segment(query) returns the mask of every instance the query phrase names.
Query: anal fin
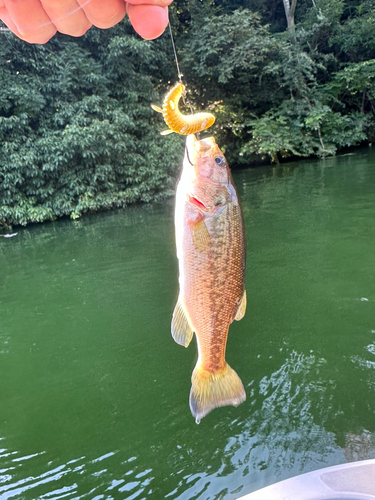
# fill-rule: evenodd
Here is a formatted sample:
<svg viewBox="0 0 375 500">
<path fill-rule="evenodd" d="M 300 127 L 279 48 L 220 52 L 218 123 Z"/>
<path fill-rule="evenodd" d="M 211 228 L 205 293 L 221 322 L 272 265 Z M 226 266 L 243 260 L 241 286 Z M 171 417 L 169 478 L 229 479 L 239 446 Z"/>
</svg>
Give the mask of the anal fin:
<svg viewBox="0 0 375 500">
<path fill-rule="evenodd" d="M 176 343 L 187 347 L 192 339 L 194 333 L 192 328 L 187 317 L 184 309 L 179 299 L 174 310 L 172 319 L 171 330 L 172 336 Z"/>
<path fill-rule="evenodd" d="M 246 311 L 247 301 L 246 291 L 245 289 L 240 303 L 236 314 L 235 319 L 237 321 L 241 320 L 244 316 Z"/>
</svg>

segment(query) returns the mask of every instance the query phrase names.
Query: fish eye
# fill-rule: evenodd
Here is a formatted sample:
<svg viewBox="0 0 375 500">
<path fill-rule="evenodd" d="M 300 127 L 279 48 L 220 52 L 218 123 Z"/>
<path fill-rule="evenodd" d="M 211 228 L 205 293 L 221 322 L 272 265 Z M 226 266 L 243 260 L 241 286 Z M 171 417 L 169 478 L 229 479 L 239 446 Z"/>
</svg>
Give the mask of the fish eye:
<svg viewBox="0 0 375 500">
<path fill-rule="evenodd" d="M 220 166 L 224 166 L 226 161 L 224 157 L 222 156 L 219 156 L 215 157 L 215 163 Z"/>
</svg>

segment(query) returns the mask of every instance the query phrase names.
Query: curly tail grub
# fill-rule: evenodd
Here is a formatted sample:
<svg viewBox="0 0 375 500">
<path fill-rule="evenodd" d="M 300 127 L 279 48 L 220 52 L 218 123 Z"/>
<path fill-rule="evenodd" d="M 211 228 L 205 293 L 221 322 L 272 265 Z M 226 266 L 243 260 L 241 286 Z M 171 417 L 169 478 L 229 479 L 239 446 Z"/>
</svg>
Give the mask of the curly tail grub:
<svg viewBox="0 0 375 500">
<path fill-rule="evenodd" d="M 188 135 L 197 133 L 206 129 L 212 126 L 216 118 L 211 113 L 199 113 L 186 116 L 180 113 L 178 105 L 181 97 L 184 92 L 185 87 L 182 83 L 178 82 L 167 94 L 164 100 L 162 109 L 154 105 L 151 107 L 156 111 L 162 113 L 165 121 L 169 128 L 165 131 L 161 132 L 162 135 L 166 135 L 173 132 L 183 135 Z"/>
</svg>

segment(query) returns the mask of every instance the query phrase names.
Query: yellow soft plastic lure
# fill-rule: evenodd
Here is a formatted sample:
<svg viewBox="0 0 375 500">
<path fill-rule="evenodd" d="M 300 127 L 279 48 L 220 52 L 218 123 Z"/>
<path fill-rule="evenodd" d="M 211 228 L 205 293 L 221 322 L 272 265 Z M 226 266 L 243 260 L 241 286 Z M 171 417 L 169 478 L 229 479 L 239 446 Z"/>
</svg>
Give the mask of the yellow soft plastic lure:
<svg viewBox="0 0 375 500">
<path fill-rule="evenodd" d="M 154 105 L 151 105 L 154 110 L 163 114 L 164 120 L 169 128 L 161 133 L 163 136 L 174 132 L 181 135 L 186 135 L 195 134 L 204 130 L 212 126 L 215 121 L 215 118 L 212 114 L 203 112 L 190 115 L 183 115 L 179 110 L 179 101 L 185 90 L 185 86 L 179 81 L 168 93 L 165 97 L 162 108 Z"/>
</svg>

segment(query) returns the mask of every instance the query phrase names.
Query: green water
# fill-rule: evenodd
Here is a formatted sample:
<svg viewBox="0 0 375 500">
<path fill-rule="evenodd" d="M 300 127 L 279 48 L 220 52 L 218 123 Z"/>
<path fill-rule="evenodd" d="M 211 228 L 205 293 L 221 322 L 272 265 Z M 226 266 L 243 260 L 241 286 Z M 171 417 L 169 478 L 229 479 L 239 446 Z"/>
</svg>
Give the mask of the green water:
<svg viewBox="0 0 375 500">
<path fill-rule="evenodd" d="M 178 291 L 173 222 L 173 199 L 162 205 L 144 206 L 87 217 L 75 222 L 67 220 L 21 228 L 13 239 L 0 238 L 0 499 L 233 499 L 269 484 L 297 474 L 354 459 L 375 457 L 375 152 L 369 149 L 337 158 L 236 172 L 235 181 L 241 196 L 248 241 L 247 280 L 248 308 L 245 318 L 231 326 L 226 358 L 242 377 L 248 400 L 238 408 L 227 407 L 215 410 L 197 426 L 189 410 L 190 377 L 197 356 L 194 342 L 187 350 L 174 343 L 170 335 L 170 321 Z"/>
</svg>

